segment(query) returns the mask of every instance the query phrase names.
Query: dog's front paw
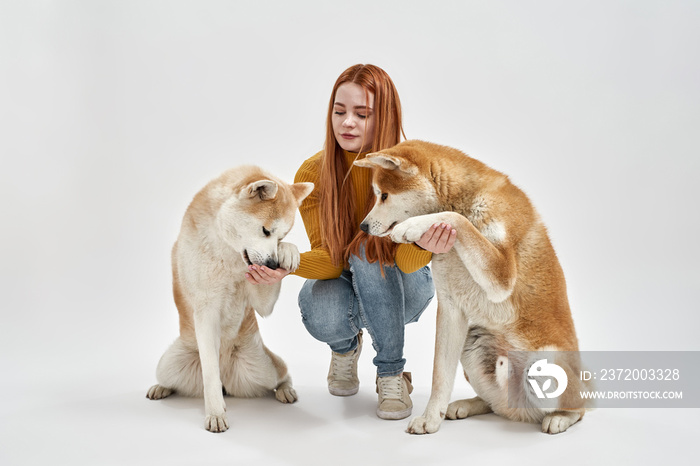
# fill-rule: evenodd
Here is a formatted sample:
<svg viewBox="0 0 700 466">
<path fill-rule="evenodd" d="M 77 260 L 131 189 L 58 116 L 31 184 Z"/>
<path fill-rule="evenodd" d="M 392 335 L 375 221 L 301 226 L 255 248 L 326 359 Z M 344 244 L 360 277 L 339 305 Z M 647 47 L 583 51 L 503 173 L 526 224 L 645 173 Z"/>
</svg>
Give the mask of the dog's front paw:
<svg viewBox="0 0 700 466">
<path fill-rule="evenodd" d="M 206 415 L 205 420 L 205 427 L 208 431 L 217 433 L 226 431 L 229 427 L 226 412 L 226 406 L 222 392 L 218 392 L 216 395 L 207 397 L 205 391 L 205 411 Z"/>
<path fill-rule="evenodd" d="M 225 432 L 229 427 L 229 426 L 226 414 L 225 413 L 221 415 L 207 415 L 205 419 L 205 428 L 209 431 L 215 433 Z"/>
<path fill-rule="evenodd" d="M 275 391 L 275 396 L 277 400 L 283 403 L 295 403 L 298 399 L 297 395 L 291 384 L 287 383 L 282 383 Z"/>
<path fill-rule="evenodd" d="M 294 244 L 286 242 L 280 242 L 278 246 L 278 261 L 280 267 L 294 273 L 299 266 L 300 260 L 300 255 L 298 249 Z"/>
<path fill-rule="evenodd" d="M 391 236 L 392 241 L 399 243 L 411 243 L 419 240 L 426 231 L 432 226 L 432 222 L 426 222 L 417 217 L 412 217 L 398 224 L 392 229 Z"/>
<path fill-rule="evenodd" d="M 439 430 L 441 419 L 431 420 L 430 417 L 419 416 L 411 420 L 406 431 L 407 433 L 414 434 L 428 434 L 437 432 Z"/>
</svg>

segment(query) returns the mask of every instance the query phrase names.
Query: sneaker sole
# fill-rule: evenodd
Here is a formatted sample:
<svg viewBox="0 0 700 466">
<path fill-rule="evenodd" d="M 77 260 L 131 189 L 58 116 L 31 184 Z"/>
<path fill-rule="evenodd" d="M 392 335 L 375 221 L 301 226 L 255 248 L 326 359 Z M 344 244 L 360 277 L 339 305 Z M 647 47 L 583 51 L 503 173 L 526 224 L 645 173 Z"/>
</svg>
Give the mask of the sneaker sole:
<svg viewBox="0 0 700 466">
<path fill-rule="evenodd" d="M 359 387 L 357 387 L 350 389 L 340 389 L 328 387 L 329 393 L 335 396 L 350 396 L 354 395 L 359 392 Z"/>
<path fill-rule="evenodd" d="M 402 411 L 394 411 L 390 412 L 384 411 L 377 409 L 376 413 L 379 418 L 386 420 L 397 420 L 404 419 L 409 416 L 410 416 L 412 412 L 412 407 Z"/>
</svg>

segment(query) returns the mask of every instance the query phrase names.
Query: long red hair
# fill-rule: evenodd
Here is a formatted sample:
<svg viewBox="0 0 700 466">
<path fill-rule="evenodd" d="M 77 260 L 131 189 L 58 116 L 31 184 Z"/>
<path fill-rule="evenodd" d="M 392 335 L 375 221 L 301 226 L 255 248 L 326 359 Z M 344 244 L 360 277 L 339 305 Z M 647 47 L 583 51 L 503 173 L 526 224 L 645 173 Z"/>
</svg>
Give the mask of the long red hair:
<svg viewBox="0 0 700 466">
<path fill-rule="evenodd" d="M 362 209 L 365 216 L 370 211 L 375 202 L 374 195 L 370 192 L 367 205 L 357 207 L 353 184 L 348 176 L 353 167 L 347 164 L 343 151 L 335 137 L 332 124 L 333 109 L 337 90 L 340 85 L 347 83 L 356 83 L 364 89 L 368 101 L 370 92 L 374 95 L 373 115 L 375 128 L 373 141 L 363 141 L 362 152 L 382 150 L 398 144 L 402 135 L 405 139 L 402 123 L 401 107 L 398 93 L 388 74 L 378 66 L 357 64 L 347 69 L 339 76 L 334 85 L 327 114 L 326 135 L 319 179 L 320 211 L 323 243 L 329 252 L 332 262 L 336 265 L 342 263 L 346 265 L 350 254 L 358 254 L 361 245 L 365 244 L 365 256 L 370 263 L 378 261 L 383 265 L 393 265 L 395 252 L 398 246 L 389 239 L 370 236 L 356 228 L 355 214 L 357 209 Z"/>
</svg>

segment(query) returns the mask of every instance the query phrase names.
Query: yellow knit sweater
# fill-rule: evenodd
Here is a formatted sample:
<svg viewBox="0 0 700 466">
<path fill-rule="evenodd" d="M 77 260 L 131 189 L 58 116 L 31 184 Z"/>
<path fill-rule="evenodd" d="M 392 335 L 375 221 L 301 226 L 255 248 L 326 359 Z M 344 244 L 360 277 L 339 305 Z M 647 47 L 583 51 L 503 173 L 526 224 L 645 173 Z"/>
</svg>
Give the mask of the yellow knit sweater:
<svg viewBox="0 0 700 466">
<path fill-rule="evenodd" d="M 328 251 L 322 247 L 322 242 L 320 226 L 319 198 L 318 189 L 314 190 L 301 204 L 300 211 L 310 243 L 311 250 L 301 254 L 300 266 L 294 274 L 309 279 L 330 279 L 339 277 L 343 269 L 342 264 L 338 266 L 333 265 Z M 405 273 L 412 273 L 428 264 L 433 254 L 412 244 L 401 244 L 398 248 L 394 259 L 399 269 Z M 360 154 L 344 152 L 348 165 L 352 167 L 350 178 L 353 184 L 357 206 L 365 206 L 371 190 L 371 169 L 353 166 L 352 162 L 357 158 L 362 158 L 367 154 Z M 296 173 L 295 182 L 311 182 L 318 186 L 322 152 L 319 152 L 304 162 Z M 356 224 L 358 228 L 363 218 L 363 213 L 359 209 L 356 213 Z"/>
</svg>

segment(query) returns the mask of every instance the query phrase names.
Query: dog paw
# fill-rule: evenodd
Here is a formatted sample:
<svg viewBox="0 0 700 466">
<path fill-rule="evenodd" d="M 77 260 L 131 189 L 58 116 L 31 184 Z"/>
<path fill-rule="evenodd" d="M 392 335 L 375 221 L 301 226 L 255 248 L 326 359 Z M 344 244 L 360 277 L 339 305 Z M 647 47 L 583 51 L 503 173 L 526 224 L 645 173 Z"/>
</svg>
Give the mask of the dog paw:
<svg viewBox="0 0 700 466">
<path fill-rule="evenodd" d="M 294 389 L 289 383 L 284 383 L 275 390 L 275 396 L 277 400 L 285 404 L 290 403 L 295 403 L 298 399 L 297 395 Z"/>
<path fill-rule="evenodd" d="M 300 255 L 298 249 L 294 244 L 286 242 L 280 242 L 278 246 L 278 258 L 279 266 L 284 269 L 294 272 L 299 267 L 300 259 Z"/>
<path fill-rule="evenodd" d="M 455 401 L 449 404 L 445 413 L 445 418 L 450 420 L 463 419 L 473 416 L 492 412 L 491 407 L 482 399 L 478 397 L 477 397 Z"/>
<path fill-rule="evenodd" d="M 411 420 L 406 431 L 407 433 L 414 434 L 428 434 L 437 432 L 440 426 L 441 418 L 436 421 L 432 420 L 426 417 L 420 416 Z"/>
<path fill-rule="evenodd" d="M 471 403 L 467 400 L 461 400 L 450 403 L 446 411 L 446 419 L 455 420 L 460 419 L 464 419 L 470 416 L 470 409 Z"/>
<path fill-rule="evenodd" d="M 165 398 L 171 395 L 174 391 L 171 389 L 164 387 L 160 385 L 156 384 L 149 389 L 146 395 L 147 398 L 153 400 L 157 400 Z"/>
<path fill-rule="evenodd" d="M 205 427 L 208 431 L 217 433 L 226 431 L 229 427 L 226 412 L 226 405 L 223 396 L 223 392 L 220 387 L 218 392 L 214 395 L 207 396 L 205 391 L 205 411 L 206 415 L 205 420 Z"/>
<path fill-rule="evenodd" d="M 567 415 L 563 415 L 558 413 L 553 413 L 545 416 L 542 422 L 542 432 L 550 434 L 557 434 L 565 431 L 576 421 L 573 421 L 572 417 Z"/>
<path fill-rule="evenodd" d="M 427 222 L 418 217 L 412 217 L 398 224 L 392 229 L 391 236 L 392 241 L 399 243 L 411 243 L 419 240 L 426 231 L 432 226 L 432 222 Z"/>
<path fill-rule="evenodd" d="M 226 414 L 220 415 L 210 415 L 206 416 L 205 421 L 205 428 L 209 431 L 215 433 L 225 432 L 229 427 L 229 426 Z"/>
</svg>

